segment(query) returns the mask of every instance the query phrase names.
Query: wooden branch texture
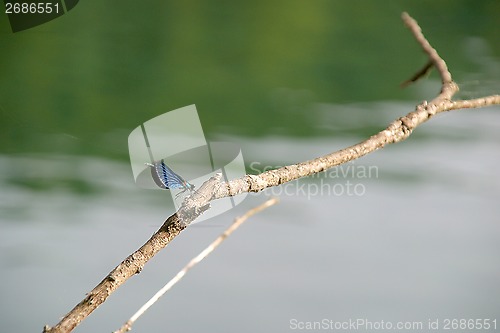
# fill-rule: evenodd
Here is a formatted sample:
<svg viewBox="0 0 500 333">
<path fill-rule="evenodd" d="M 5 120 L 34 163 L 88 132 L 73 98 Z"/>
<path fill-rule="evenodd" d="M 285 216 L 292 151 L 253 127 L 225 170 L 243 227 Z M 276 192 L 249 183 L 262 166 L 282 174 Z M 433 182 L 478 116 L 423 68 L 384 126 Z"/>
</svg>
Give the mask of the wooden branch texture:
<svg viewBox="0 0 500 333">
<path fill-rule="evenodd" d="M 414 129 L 438 113 L 459 109 L 476 108 L 494 105 L 500 105 L 500 95 L 493 95 L 475 99 L 453 101 L 452 97 L 459 91 L 458 85 L 454 82 L 445 62 L 424 36 L 417 22 L 406 13 L 402 13 L 402 19 L 429 58 L 428 63 L 425 67 L 404 84 L 416 81 L 432 67 L 436 69 L 440 76 L 442 83 L 441 92 L 430 102 L 425 101 L 417 105 L 415 110 L 389 124 L 387 128 L 365 140 L 352 146 L 302 163 L 286 166 L 256 175 L 249 175 L 227 182 L 220 183 L 220 176 L 211 179 L 204 184 L 202 188 L 186 199 L 180 209 L 166 220 L 160 229 L 139 249 L 129 256 L 106 276 L 101 282 L 54 327 L 45 326 L 44 333 L 65 333 L 71 331 L 101 304 L 119 287 L 130 277 L 140 272 L 145 264 L 202 213 L 209 208 L 210 201 L 247 192 L 258 192 L 270 187 L 275 186 L 320 172 L 361 157 L 389 144 L 399 142 L 409 137 Z"/>
</svg>

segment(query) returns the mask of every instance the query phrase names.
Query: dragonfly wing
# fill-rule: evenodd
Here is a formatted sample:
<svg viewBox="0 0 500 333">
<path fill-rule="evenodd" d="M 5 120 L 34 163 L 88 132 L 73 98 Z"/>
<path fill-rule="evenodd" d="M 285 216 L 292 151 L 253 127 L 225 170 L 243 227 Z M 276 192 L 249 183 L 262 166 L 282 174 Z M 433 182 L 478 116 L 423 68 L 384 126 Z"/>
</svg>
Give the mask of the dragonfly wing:
<svg viewBox="0 0 500 333">
<path fill-rule="evenodd" d="M 179 175 L 177 174 L 170 168 L 164 163 L 164 160 L 160 160 L 150 165 L 151 169 L 151 173 L 153 178 L 155 182 L 160 188 L 167 189 L 183 189 L 183 191 L 188 190 L 192 191 L 195 186 L 186 181 Z"/>
<path fill-rule="evenodd" d="M 158 163 L 155 163 L 154 165 L 150 167 L 151 171 L 151 174 L 154 181 L 157 186 L 163 189 L 168 189 L 168 187 L 167 183 L 162 175 L 161 171 L 159 170 L 161 169 L 158 165 Z"/>
<path fill-rule="evenodd" d="M 161 162 L 161 171 L 167 185 L 170 189 L 174 189 L 183 188 L 184 180 L 164 163 L 163 159 Z"/>
</svg>

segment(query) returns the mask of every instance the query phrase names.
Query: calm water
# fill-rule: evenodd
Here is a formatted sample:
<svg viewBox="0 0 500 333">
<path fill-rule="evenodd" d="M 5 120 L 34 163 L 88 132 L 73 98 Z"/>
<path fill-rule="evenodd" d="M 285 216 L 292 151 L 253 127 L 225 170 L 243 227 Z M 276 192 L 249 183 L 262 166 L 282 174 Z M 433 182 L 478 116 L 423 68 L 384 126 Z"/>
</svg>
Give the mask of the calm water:
<svg viewBox="0 0 500 333">
<path fill-rule="evenodd" d="M 233 218 L 273 194 L 280 195 L 281 203 L 249 221 L 137 322 L 134 332 L 166 331 L 166 326 L 185 332 L 217 331 L 222 332 L 287 332 L 291 330 L 290 321 L 348 320 L 365 319 L 372 321 L 422 321 L 451 318 L 499 318 L 500 298 L 499 276 L 500 232 L 499 216 L 500 108 L 489 108 L 441 115 L 417 130 L 411 139 L 319 176 L 250 196 L 237 208 L 214 219 L 192 226 L 147 265 L 142 273 L 128 282 L 75 331 L 80 332 L 108 332 L 114 330 L 188 261 L 218 235 Z M 7 332 L 40 332 L 44 324 L 54 324 L 118 263 L 146 240 L 174 210 L 164 192 L 143 190 L 134 186 L 129 164 L 98 158 L 75 156 L 26 154 L 1 156 L 0 227 L 0 263 L 2 279 L 0 308 L 2 327 Z M 249 171 L 310 158 L 358 142 L 361 138 L 347 133 L 343 139 L 296 139 L 273 137 L 257 140 L 228 139 L 240 143 Z M 320 105 L 317 112 L 327 119 L 331 108 L 346 114 L 344 128 L 355 125 L 361 113 L 377 112 L 381 126 L 414 107 L 408 103 L 384 102 L 371 104 Z M 348 182 L 356 192 L 348 194 Z"/>
</svg>

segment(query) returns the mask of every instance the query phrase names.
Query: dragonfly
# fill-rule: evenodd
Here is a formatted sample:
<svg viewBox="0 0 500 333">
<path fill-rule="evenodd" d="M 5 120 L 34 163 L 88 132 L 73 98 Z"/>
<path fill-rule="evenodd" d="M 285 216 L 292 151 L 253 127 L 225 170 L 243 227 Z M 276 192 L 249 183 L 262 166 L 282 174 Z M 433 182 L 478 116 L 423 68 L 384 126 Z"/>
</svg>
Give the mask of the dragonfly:
<svg viewBox="0 0 500 333">
<path fill-rule="evenodd" d="M 144 163 L 150 167 L 153 179 L 158 186 L 163 189 L 182 189 L 182 191 L 176 195 L 176 197 L 188 190 L 191 192 L 194 191 L 195 185 L 191 184 L 176 173 L 170 168 L 166 165 L 163 159 L 152 163 Z"/>
</svg>

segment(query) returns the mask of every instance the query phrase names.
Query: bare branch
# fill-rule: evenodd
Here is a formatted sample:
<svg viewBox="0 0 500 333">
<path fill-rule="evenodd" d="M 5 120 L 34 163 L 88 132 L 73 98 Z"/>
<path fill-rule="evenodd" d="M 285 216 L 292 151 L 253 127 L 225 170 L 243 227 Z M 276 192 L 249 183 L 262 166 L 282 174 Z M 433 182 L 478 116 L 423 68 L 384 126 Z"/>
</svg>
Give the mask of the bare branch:
<svg viewBox="0 0 500 333">
<path fill-rule="evenodd" d="M 430 102 L 425 101 L 416 106 L 415 110 L 394 121 L 385 129 L 366 140 L 347 148 L 311 160 L 265 172 L 258 175 L 247 175 L 241 178 L 219 184 L 219 180 L 215 178 L 210 179 L 201 189 L 185 200 L 179 211 L 167 219 L 160 229 L 139 249 L 127 258 L 111 272 L 72 310 L 53 328 L 45 326 L 44 333 L 69 332 L 109 297 L 111 293 L 133 275 L 139 273 L 145 264 L 202 213 L 209 208 L 209 203 L 213 200 L 246 192 L 258 192 L 270 187 L 275 186 L 317 173 L 361 157 L 389 144 L 399 142 L 409 137 L 414 129 L 438 113 L 465 108 L 476 108 L 500 104 L 500 95 L 495 95 L 469 100 L 452 101 L 452 97 L 458 92 L 458 85 L 454 82 L 445 62 L 424 36 L 417 22 L 406 13 L 402 13 L 402 19 L 429 58 L 441 77 L 442 85 L 440 93 Z"/>
</svg>

